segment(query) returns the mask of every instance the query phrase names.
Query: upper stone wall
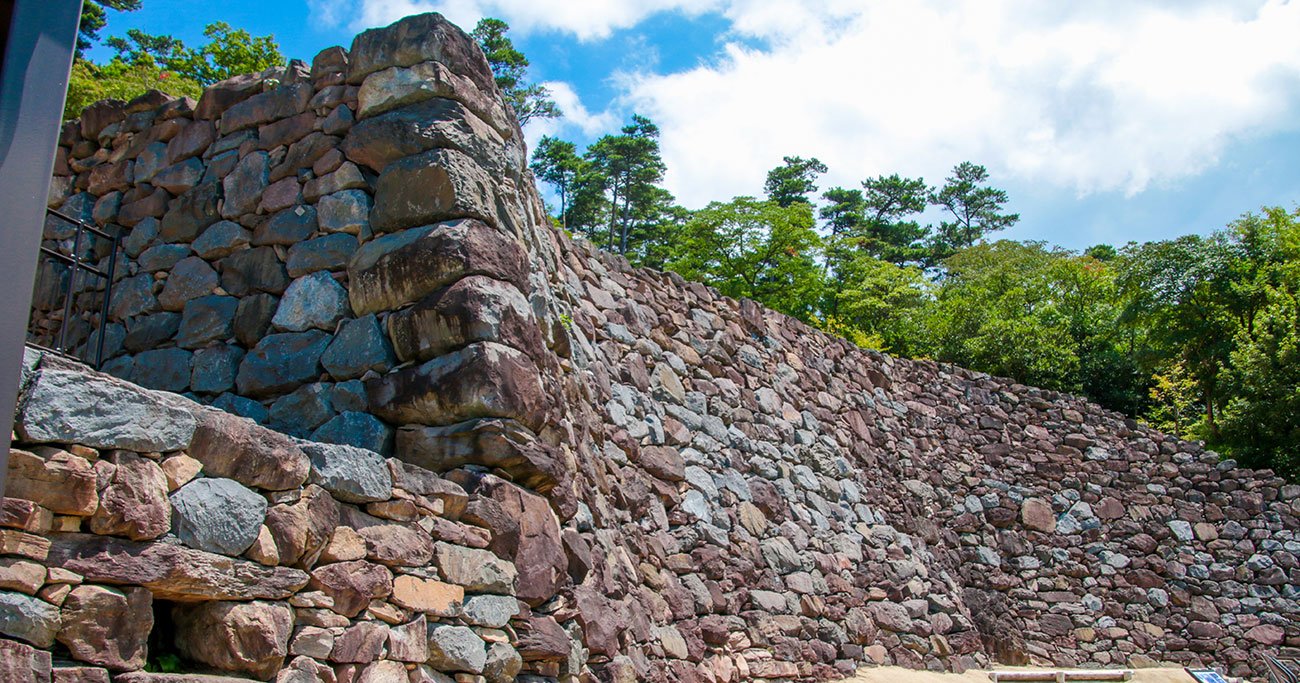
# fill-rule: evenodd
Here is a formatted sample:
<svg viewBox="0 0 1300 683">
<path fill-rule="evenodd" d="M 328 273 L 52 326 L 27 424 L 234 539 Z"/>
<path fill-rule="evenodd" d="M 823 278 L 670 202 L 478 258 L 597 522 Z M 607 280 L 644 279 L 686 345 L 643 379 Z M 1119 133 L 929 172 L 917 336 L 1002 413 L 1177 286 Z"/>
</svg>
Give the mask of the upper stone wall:
<svg viewBox="0 0 1300 683">
<path fill-rule="evenodd" d="M 875 663 L 957 671 L 992 661 L 1135 666 L 1149 661 L 1214 662 L 1244 673 L 1258 651 L 1296 646 L 1300 490 L 1267 473 L 1246 470 L 1079 399 L 943 366 L 864 351 L 748 301 L 737 302 L 674 275 L 634 269 L 550 228 L 527 168 L 523 141 L 473 41 L 435 14 L 412 16 L 288 69 L 220 82 L 196 102 L 147 95 L 131 103 L 98 103 L 64 131 L 50 203 L 125 233 L 106 339 L 110 373 L 235 412 L 290 435 L 357 446 L 449 477 L 479 504 L 461 520 L 485 529 L 492 553 L 518 569 L 517 608 L 506 631 L 529 680 L 698 681 L 826 679 Z M 38 278 L 35 328 L 55 330 L 57 269 L 50 265 Z M 69 235 L 49 225 L 46 246 L 71 250 Z M 68 324 L 85 339 L 91 312 Z"/>
</svg>

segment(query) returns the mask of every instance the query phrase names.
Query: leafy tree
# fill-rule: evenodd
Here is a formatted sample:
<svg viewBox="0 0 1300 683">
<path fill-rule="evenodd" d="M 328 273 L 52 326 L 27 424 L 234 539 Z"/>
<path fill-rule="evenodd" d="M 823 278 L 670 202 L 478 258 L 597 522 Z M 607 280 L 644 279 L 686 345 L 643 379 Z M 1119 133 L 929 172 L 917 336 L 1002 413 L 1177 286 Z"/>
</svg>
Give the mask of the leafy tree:
<svg viewBox="0 0 1300 683">
<path fill-rule="evenodd" d="M 855 250 L 841 262 L 836 273 L 837 286 L 827 288 L 829 314 L 823 324 L 823 328 L 847 338 L 860 346 L 906 355 L 915 354 L 922 331 L 922 315 L 929 303 L 929 284 L 920 270 L 913 267 L 902 267 L 876 258 L 861 250 Z"/>
<path fill-rule="evenodd" d="M 187 48 L 181 40 L 167 35 L 155 35 L 134 29 L 128 31 L 126 37 L 112 37 L 105 41 L 118 54 L 105 64 L 97 64 L 84 59 L 76 60 L 72 70 L 65 108 L 65 118 L 75 118 L 89 103 L 108 98 L 128 100 L 150 89 L 156 89 L 177 96 L 198 97 L 205 86 L 235 75 L 260 71 L 285 62 L 273 35 L 253 36 L 246 30 L 232 28 L 223 21 L 207 25 L 204 34 L 210 41 L 197 49 Z"/>
<path fill-rule="evenodd" d="M 932 228 L 923 226 L 912 218 L 923 212 L 926 208 L 931 189 L 922 178 L 906 178 L 893 173 L 890 177 L 882 175 L 863 181 L 865 212 L 863 248 L 877 257 L 900 266 L 924 261 L 926 253 L 924 242 Z"/>
<path fill-rule="evenodd" d="M 126 38 L 112 37 L 105 42 L 117 52 L 117 59 L 133 65 L 155 65 L 182 78 L 193 81 L 204 87 L 237 75 L 258 72 L 286 62 L 273 35 L 254 36 L 246 30 L 233 28 L 225 22 L 216 22 L 205 26 L 204 34 L 210 41 L 197 49 L 187 48 L 182 41 L 168 35 L 154 35 L 135 29 L 128 30 Z"/>
<path fill-rule="evenodd" d="M 985 167 L 968 162 L 963 162 L 954 167 L 952 175 L 945 179 L 944 186 L 930 195 L 930 203 L 943 208 L 953 219 L 949 221 L 942 221 L 932 240 L 933 257 L 940 260 L 974 244 L 988 234 L 1007 228 L 1019 221 L 1019 214 L 1002 213 L 1004 205 L 1010 200 L 1006 192 L 983 184 L 988 180 L 989 176 Z"/>
<path fill-rule="evenodd" d="M 560 197 L 560 223 L 562 228 L 567 229 L 569 201 L 579 174 L 583 172 L 585 161 L 578 156 L 575 144 L 545 135 L 539 142 L 533 154 L 533 159 L 530 166 L 537 178 L 553 186 Z"/>
<path fill-rule="evenodd" d="M 482 18 L 470 35 L 481 48 L 492 70 L 497 84 L 506 102 L 514 113 L 520 125 L 525 125 L 532 119 L 559 118 L 562 114 L 560 108 L 551 98 L 549 90 L 545 86 L 527 81 L 527 70 L 530 62 L 506 35 L 510 26 L 500 19 Z"/>
<path fill-rule="evenodd" d="M 668 267 L 685 277 L 716 286 L 724 295 L 750 298 L 805 321 L 812 321 L 821 286 L 821 274 L 817 262 L 820 239 L 815 230 L 811 205 L 800 202 L 785 207 L 774 201 L 762 201 L 749 197 L 737 197 L 728 203 L 714 202 L 694 213 L 683 227 Z"/>
<path fill-rule="evenodd" d="M 833 237 L 852 236 L 858 232 L 866 221 L 866 205 L 863 193 L 859 190 L 834 187 L 827 190 L 821 197 L 827 202 L 819 211 L 820 218 L 825 221 Z"/>
<path fill-rule="evenodd" d="M 804 159 L 797 156 L 783 156 L 784 164 L 769 171 L 764 186 L 765 191 L 770 200 L 777 202 L 780 206 L 787 207 L 795 203 L 812 204 L 808 196 L 816 192 L 817 188 L 815 181 L 817 176 L 828 172 L 827 166 L 815 158 Z"/>
<path fill-rule="evenodd" d="M 99 33 L 107 24 L 107 9 L 119 11 L 135 11 L 141 8 L 141 0 L 87 0 L 82 4 L 78 30 L 78 36 L 75 51 L 75 56 L 78 61 L 84 58 L 85 51 L 91 48 L 95 42 L 99 40 Z"/>
<path fill-rule="evenodd" d="M 631 123 L 623 127 L 620 135 L 607 135 L 600 138 L 588 148 L 584 157 L 605 179 L 604 187 L 608 196 L 607 249 L 627 255 L 635 223 L 644 218 L 659 196 L 654 189 L 661 180 L 666 168 L 660 155 L 658 139 L 660 129 L 647 118 L 633 114 Z"/>
<path fill-rule="evenodd" d="M 1221 438 L 1230 451 L 1248 465 L 1256 467 L 1270 467 L 1289 476 L 1300 474 L 1300 301 L 1293 288 L 1268 288 L 1266 304 L 1256 317 L 1253 333 L 1244 329 L 1239 332 L 1236 347 L 1232 352 L 1227 381 L 1232 395 L 1223 408 L 1221 415 Z"/>
</svg>

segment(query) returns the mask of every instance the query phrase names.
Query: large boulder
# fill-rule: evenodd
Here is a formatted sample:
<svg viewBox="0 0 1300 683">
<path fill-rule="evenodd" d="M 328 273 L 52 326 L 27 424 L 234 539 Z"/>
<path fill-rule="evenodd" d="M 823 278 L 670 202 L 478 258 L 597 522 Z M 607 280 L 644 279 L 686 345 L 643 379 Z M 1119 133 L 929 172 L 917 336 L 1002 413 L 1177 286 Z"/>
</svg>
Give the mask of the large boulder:
<svg viewBox="0 0 1300 683">
<path fill-rule="evenodd" d="M 139 543 L 111 537 L 70 533 L 55 535 L 52 539 L 47 564 L 81 574 L 87 581 L 114 584 L 137 585 L 150 589 L 155 598 L 183 602 L 218 600 L 283 599 L 305 586 L 309 577 L 304 572 L 282 567 L 267 567 L 251 562 L 200 551 L 169 543 Z"/>
<path fill-rule="evenodd" d="M 496 341 L 523 351 L 534 359 L 541 360 L 545 349 L 541 333 L 541 327 L 528 301 L 516 287 L 493 278 L 475 275 L 463 278 L 450 286 L 436 291 L 409 307 L 392 314 L 388 319 L 388 330 L 398 357 L 402 361 L 425 361 L 477 341 Z"/>
<path fill-rule="evenodd" d="M 171 495 L 171 501 L 175 510 L 174 521 L 177 534 L 183 543 L 199 550 L 233 556 L 241 555 L 256 539 L 267 512 L 267 502 L 264 498 L 231 479 L 217 478 L 201 478 L 190 482 Z"/>
<path fill-rule="evenodd" d="M 86 459 L 62 451 L 51 454 L 47 459 L 23 450 L 11 449 L 9 457 L 5 495 L 10 498 L 32 501 L 55 513 L 84 516 L 92 514 L 98 509 L 97 477 L 91 465 Z"/>
<path fill-rule="evenodd" d="M 27 442 L 77 443 L 100 449 L 121 449 L 139 452 L 158 452 L 179 450 L 188 446 L 196 428 L 196 419 L 176 401 L 103 375 L 87 374 L 84 370 L 45 368 L 37 373 L 22 402 L 17 424 L 19 435 Z"/>
<path fill-rule="evenodd" d="M 101 493 L 98 508 L 89 520 L 90 528 L 95 534 L 124 536 L 137 541 L 149 540 L 160 536 L 168 531 L 171 521 L 171 510 L 167 499 L 168 485 L 166 476 L 158 463 L 123 450 L 114 455 L 111 479 Z"/>
<path fill-rule="evenodd" d="M 303 332 L 274 334 L 266 336 L 246 355 L 240 366 L 236 379 L 239 394 L 256 397 L 286 393 L 305 383 L 316 380 L 320 374 L 320 358 L 330 343 L 332 337 L 322 330 L 310 329 Z"/>
<path fill-rule="evenodd" d="M 358 85 L 371 73 L 394 66 L 409 66 L 427 61 L 435 61 L 445 64 L 471 80 L 485 93 L 496 93 L 497 89 L 490 67 L 472 39 L 459 28 L 436 12 L 408 16 L 386 27 L 367 30 L 354 38 L 348 54 L 347 82 Z"/>
<path fill-rule="evenodd" d="M 275 505 L 268 511 L 265 523 L 271 534 L 281 564 L 309 568 L 314 565 L 338 526 L 340 511 L 337 501 L 327 492 L 318 486 L 308 484 L 296 502 Z"/>
<path fill-rule="evenodd" d="M 567 578 L 568 560 L 563 548 L 559 523 L 547 499 L 493 475 L 485 475 L 471 492 L 496 501 L 508 516 L 518 523 L 519 541 L 506 558 L 515 564 L 519 577 L 518 598 L 536 607 L 553 597 Z"/>
<path fill-rule="evenodd" d="M 515 566 L 509 562 L 498 557 L 490 551 L 464 547 L 441 542 L 435 544 L 435 560 L 441 575 L 447 582 L 464 587 L 467 592 L 477 593 L 514 594 L 519 577 Z"/>
<path fill-rule="evenodd" d="M 513 284 L 522 290 L 527 284 L 527 258 L 521 243 L 477 220 L 457 220 L 445 223 L 415 228 L 377 238 L 365 244 L 354 255 L 348 267 L 350 301 L 355 315 L 398 309 L 468 275 L 484 275 Z"/>
<path fill-rule="evenodd" d="M 365 381 L 371 412 L 391 423 L 404 424 L 445 425 L 475 418 L 492 417 L 511 418 L 536 431 L 545 421 L 549 402 L 536 366 L 525 354 L 507 346 L 488 342 L 475 344 L 417 366 L 401 369 L 384 376 Z"/>
<path fill-rule="evenodd" d="M 473 630 L 467 627 L 436 623 L 429 623 L 428 628 L 429 663 L 441 671 L 474 673 L 479 674 L 483 672 L 487 657 L 486 644 Z"/>
<path fill-rule="evenodd" d="M 351 160 L 378 173 L 393 161 L 436 148 L 450 148 L 463 152 L 491 171 L 500 173 L 506 170 L 502 152 L 505 143 L 497 133 L 462 104 L 452 99 L 435 98 L 362 120 L 353 126 L 341 146 L 343 153 Z"/>
<path fill-rule="evenodd" d="M 0 591 L 0 634 L 21 640 L 41 648 L 48 648 L 52 646 L 61 624 L 59 608 L 38 598 L 15 592 Z"/>
<path fill-rule="evenodd" d="M 348 309 L 347 292 L 328 272 L 318 271 L 294 280 L 287 288 L 271 323 L 281 329 L 298 332 L 314 328 L 332 332 L 340 320 L 344 319 Z"/>
<path fill-rule="evenodd" d="M 345 445 L 314 443 L 303 443 L 302 448 L 310 458 L 312 469 L 308 480 L 327 490 L 338 500 L 349 503 L 363 503 L 387 500 L 392 497 L 393 484 L 391 475 L 383 457 L 372 451 Z"/>
<path fill-rule="evenodd" d="M 390 232 L 437 222 L 465 218 L 474 218 L 490 224 L 496 224 L 497 208 L 496 183 L 486 170 L 465 154 L 450 149 L 435 149 L 389 163 L 376 181 L 375 198 L 370 223 L 375 232 Z"/>
<path fill-rule="evenodd" d="M 147 652 L 147 642 L 154 623 L 151 592 L 143 588 L 135 587 L 114 588 L 94 585 L 81 585 L 73 588 L 64 599 L 61 610 L 62 627 L 57 636 L 58 641 L 68 648 L 74 659 L 118 671 L 127 671 L 143 668 Z"/>
<path fill-rule="evenodd" d="M 294 622 L 292 609 L 285 603 L 255 601 L 251 602 L 209 602 L 196 605 L 179 605 L 173 608 L 174 638 L 178 650 L 189 659 L 224 671 L 250 674 L 262 680 L 270 680 L 281 668 L 288 653 L 288 645 Z"/>
<path fill-rule="evenodd" d="M 203 410 L 198 413 L 200 421 L 188 454 L 203 463 L 205 474 L 216 477 L 227 477 L 250 487 L 278 491 L 298 488 L 306 481 L 311 465 L 305 453 L 288 437 L 260 426 L 249 419 L 214 410 Z"/>
</svg>

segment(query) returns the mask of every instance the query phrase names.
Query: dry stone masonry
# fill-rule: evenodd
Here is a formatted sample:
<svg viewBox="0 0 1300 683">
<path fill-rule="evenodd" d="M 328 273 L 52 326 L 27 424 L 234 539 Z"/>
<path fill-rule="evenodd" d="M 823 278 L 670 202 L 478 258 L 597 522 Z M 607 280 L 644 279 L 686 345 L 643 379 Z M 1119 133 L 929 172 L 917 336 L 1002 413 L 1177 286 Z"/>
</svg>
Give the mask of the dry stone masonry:
<svg viewBox="0 0 1300 683">
<path fill-rule="evenodd" d="M 17 681 L 187 683 L 242 677 L 290 683 L 829 680 L 880 663 L 955 672 L 992 662 L 1131 667 L 1157 661 L 1211 663 L 1248 674 L 1258 652 L 1300 649 L 1300 487 L 1230 462 L 1076 398 L 933 363 L 898 360 L 854 347 L 773 312 L 668 274 L 635 269 L 550 227 L 527 167 L 523 139 L 473 41 L 435 13 L 409 17 L 299 64 L 217 83 L 196 102 L 150 93 L 130 102 L 99 102 L 63 130 L 50 204 L 124 235 L 104 338 L 109 378 L 50 355 L 29 354 L 0 529 L 0 678 Z M 74 281 L 82 312 L 65 321 L 57 299 L 68 274 L 49 264 L 39 273 L 32 322 L 36 342 L 65 325 L 76 343 L 95 347 L 96 285 Z M 67 251 L 78 247 L 65 227 L 50 222 L 45 245 Z M 82 242 L 86 258 L 105 259 L 108 245 Z"/>
</svg>

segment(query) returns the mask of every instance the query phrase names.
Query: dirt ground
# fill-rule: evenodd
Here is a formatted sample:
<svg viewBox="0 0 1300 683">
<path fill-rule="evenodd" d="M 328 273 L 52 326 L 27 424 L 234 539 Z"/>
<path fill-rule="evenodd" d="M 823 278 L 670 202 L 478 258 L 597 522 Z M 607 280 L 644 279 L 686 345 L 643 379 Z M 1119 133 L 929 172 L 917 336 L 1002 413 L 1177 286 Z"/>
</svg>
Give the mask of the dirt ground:
<svg viewBox="0 0 1300 683">
<path fill-rule="evenodd" d="M 845 683 L 989 683 L 988 671 L 969 671 L 964 674 L 943 674 L 892 667 L 880 667 L 869 669 L 862 669 L 855 678 L 846 679 Z M 1194 683 L 1193 679 L 1180 668 L 1166 668 L 1136 669 L 1132 680 L 1136 683 Z M 995 670 L 1035 670 L 1012 667 L 1000 668 Z"/>
</svg>

